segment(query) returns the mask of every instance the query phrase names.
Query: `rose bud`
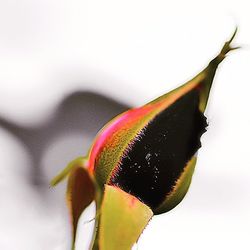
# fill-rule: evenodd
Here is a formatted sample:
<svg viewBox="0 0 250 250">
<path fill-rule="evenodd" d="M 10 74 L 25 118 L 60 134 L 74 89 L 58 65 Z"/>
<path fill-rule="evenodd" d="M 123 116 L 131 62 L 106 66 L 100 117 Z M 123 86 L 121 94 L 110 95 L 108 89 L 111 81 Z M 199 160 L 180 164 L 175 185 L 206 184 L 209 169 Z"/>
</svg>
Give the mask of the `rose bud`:
<svg viewBox="0 0 250 250">
<path fill-rule="evenodd" d="M 78 220 L 84 209 L 94 200 L 96 201 L 96 227 L 91 248 L 104 250 L 130 249 L 137 240 L 150 219 L 154 215 L 166 212 L 173 208 L 183 199 L 190 185 L 197 157 L 197 152 L 201 145 L 200 138 L 206 130 L 207 124 L 204 114 L 214 76 L 218 66 L 229 51 L 236 49 L 230 45 L 236 33 L 236 30 L 232 37 L 223 47 L 220 53 L 209 63 L 207 67 L 191 80 L 172 91 L 138 108 L 131 109 L 119 115 L 109 122 L 98 134 L 87 156 L 83 158 L 79 158 L 70 163 L 68 167 L 51 182 L 53 186 L 68 175 L 68 182 L 67 199 L 73 227 L 73 249 L 75 239 Z"/>
</svg>

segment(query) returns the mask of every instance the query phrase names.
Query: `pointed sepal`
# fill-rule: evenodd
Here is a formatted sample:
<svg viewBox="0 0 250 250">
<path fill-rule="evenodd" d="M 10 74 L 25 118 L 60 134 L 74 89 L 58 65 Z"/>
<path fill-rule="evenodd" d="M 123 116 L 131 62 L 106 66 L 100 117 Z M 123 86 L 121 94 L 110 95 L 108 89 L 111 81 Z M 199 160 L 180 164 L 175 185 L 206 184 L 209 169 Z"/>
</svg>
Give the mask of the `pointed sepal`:
<svg viewBox="0 0 250 250">
<path fill-rule="evenodd" d="M 77 167 L 81 166 L 85 167 L 88 160 L 84 157 L 78 157 L 70 162 L 63 170 L 50 181 L 50 184 L 52 187 L 55 186 L 64 180 L 75 167 Z"/>
</svg>

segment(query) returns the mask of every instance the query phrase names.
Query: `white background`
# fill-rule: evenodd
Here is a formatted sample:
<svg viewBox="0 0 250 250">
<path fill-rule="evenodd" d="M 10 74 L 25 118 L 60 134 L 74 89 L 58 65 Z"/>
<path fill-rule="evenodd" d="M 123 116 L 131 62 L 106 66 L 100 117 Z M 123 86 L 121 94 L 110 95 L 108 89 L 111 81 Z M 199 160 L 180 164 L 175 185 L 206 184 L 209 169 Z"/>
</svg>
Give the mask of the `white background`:
<svg viewBox="0 0 250 250">
<path fill-rule="evenodd" d="M 43 123 L 51 117 L 55 108 L 65 95 L 78 90 L 91 90 L 132 106 L 141 105 L 183 83 L 201 70 L 218 52 L 223 44 L 230 36 L 236 25 L 240 28 L 234 43 L 244 48 L 230 54 L 220 67 L 216 76 L 208 108 L 206 114 L 209 121 L 209 130 L 202 138 L 203 147 L 199 152 L 199 159 L 191 187 L 184 201 L 171 212 L 155 217 L 144 232 L 138 244 L 138 250 L 165 249 L 219 249 L 250 249 L 249 235 L 250 231 L 250 160 L 249 155 L 250 129 L 250 79 L 249 75 L 250 67 L 250 24 L 249 5 L 247 0 L 174 1 L 154 0 L 68 0 L 0 0 L 0 116 L 20 125 L 33 126 Z M 45 202 L 33 189 L 27 180 L 30 159 L 25 147 L 16 137 L 1 127 L 0 130 L 0 250 L 59 250 L 70 249 L 68 220 L 63 198 L 64 186 L 59 187 Z M 76 249 L 84 249 L 85 232 L 82 228 Z M 50 166 L 45 164 L 45 173 L 49 180 L 54 174 L 50 170 Z M 75 152 L 81 152 L 82 148 L 77 148 Z"/>
</svg>

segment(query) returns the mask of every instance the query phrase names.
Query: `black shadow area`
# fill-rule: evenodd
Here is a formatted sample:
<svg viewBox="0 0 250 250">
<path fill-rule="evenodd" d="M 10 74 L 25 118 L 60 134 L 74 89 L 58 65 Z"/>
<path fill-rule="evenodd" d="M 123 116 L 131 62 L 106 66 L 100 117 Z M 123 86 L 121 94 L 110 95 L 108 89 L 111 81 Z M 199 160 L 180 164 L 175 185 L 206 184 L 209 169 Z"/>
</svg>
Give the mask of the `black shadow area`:
<svg viewBox="0 0 250 250">
<path fill-rule="evenodd" d="M 28 127 L 20 126 L 0 117 L 0 126 L 8 131 L 15 136 L 25 145 L 29 152 L 32 163 L 32 167 L 30 170 L 30 183 L 34 185 L 39 190 L 48 185 L 48 181 L 44 171 L 43 160 L 44 154 L 51 144 L 57 140 L 66 136 L 77 134 L 80 138 L 80 143 L 74 143 L 74 140 L 67 144 L 67 141 L 63 142 L 63 151 L 53 155 L 53 149 L 50 154 L 51 166 L 46 166 L 49 168 L 58 168 L 58 166 L 53 166 L 53 162 L 59 157 L 62 162 L 72 160 L 71 155 L 81 151 L 83 156 L 84 154 L 83 149 L 89 147 L 90 143 L 94 138 L 96 134 L 109 120 L 125 110 L 130 108 L 126 105 L 118 102 L 103 95 L 91 92 L 76 92 L 66 97 L 66 98 L 60 103 L 51 119 L 44 124 L 33 127 Z M 50 162 L 47 161 L 46 165 L 50 165 Z M 66 166 L 60 166 L 61 169 Z"/>
</svg>

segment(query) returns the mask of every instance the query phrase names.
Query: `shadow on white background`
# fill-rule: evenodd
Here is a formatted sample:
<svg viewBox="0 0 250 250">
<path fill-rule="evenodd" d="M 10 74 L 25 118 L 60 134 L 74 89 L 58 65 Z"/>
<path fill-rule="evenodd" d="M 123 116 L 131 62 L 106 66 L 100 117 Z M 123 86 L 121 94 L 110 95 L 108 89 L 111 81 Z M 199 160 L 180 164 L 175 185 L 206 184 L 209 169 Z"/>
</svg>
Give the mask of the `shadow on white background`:
<svg viewBox="0 0 250 250">
<path fill-rule="evenodd" d="M 232 33 L 236 24 L 240 27 L 235 43 L 246 47 L 231 53 L 219 69 L 215 80 L 206 114 L 209 122 L 209 129 L 202 139 L 203 146 L 199 152 L 199 158 L 191 188 L 182 203 L 169 213 L 155 217 L 144 232 L 137 246 L 139 250 L 164 249 L 249 249 L 250 201 L 250 189 L 249 184 L 250 174 L 249 143 L 250 139 L 249 96 L 249 76 L 250 54 L 247 46 L 250 42 L 250 22 L 248 1 L 240 0 L 224 1 L 195 1 L 131 0 L 125 1 L 76 0 L 72 1 L 60 0 L 31 1 L 27 0 L 17 1 L 0 1 L 0 167 L 0 250 L 62 250 L 70 249 L 70 229 L 64 199 L 65 182 L 55 189 L 49 189 L 48 182 L 67 162 L 77 156 L 85 154 L 96 132 L 112 117 L 131 106 L 141 105 L 179 85 L 199 72 L 218 51 L 225 41 Z M 89 213 L 81 219 L 77 250 L 86 248 L 85 227 L 91 228 L 91 223 L 84 224 L 91 216 L 91 208 Z"/>
</svg>

